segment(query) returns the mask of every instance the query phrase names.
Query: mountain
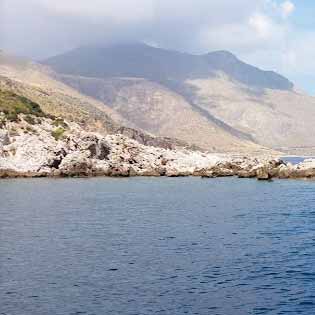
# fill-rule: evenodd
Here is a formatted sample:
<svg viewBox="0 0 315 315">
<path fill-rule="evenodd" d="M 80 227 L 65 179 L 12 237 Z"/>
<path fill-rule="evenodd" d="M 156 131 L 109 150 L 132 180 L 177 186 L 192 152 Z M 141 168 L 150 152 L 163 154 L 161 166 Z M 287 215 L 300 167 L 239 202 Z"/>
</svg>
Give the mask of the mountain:
<svg viewBox="0 0 315 315">
<path fill-rule="evenodd" d="M 121 133 L 143 144 L 169 148 L 184 147 L 208 150 L 214 152 L 237 152 L 252 153 L 269 151 L 247 139 L 238 138 L 238 133 L 234 133 L 214 121 L 210 121 L 195 111 L 183 97 L 162 85 L 148 81 L 139 85 L 134 79 L 124 81 L 118 78 L 112 87 L 113 97 L 117 96 L 117 88 L 125 86 L 126 90 L 121 91 L 121 96 L 117 100 L 117 106 L 114 105 L 111 99 L 103 98 L 102 96 L 96 97 L 95 93 L 83 93 L 83 90 L 74 84 L 73 87 L 60 81 L 61 76 L 57 74 L 49 67 L 8 55 L 2 52 L 0 56 L 0 88 L 11 91 L 24 96 L 39 104 L 46 113 L 79 123 L 86 131 L 96 131 L 103 134 Z M 139 89 L 135 102 L 137 108 L 130 103 L 129 110 L 125 103 L 133 100 L 128 93 L 132 94 Z M 151 102 L 157 105 L 148 113 L 145 107 L 146 102 Z M 93 78 L 89 85 L 92 89 L 96 86 L 96 82 Z M 170 105 L 173 111 L 165 112 L 165 107 Z M 155 97 L 151 96 L 155 90 Z M 106 95 L 110 91 L 106 90 Z M 161 104 L 159 100 L 164 100 Z"/>
<path fill-rule="evenodd" d="M 291 90 L 294 86 L 289 80 L 271 71 L 263 71 L 255 67 L 249 65 L 239 60 L 231 53 L 224 51 L 219 51 L 203 55 L 195 55 L 151 47 L 144 44 L 134 43 L 132 44 L 120 44 L 111 46 L 99 47 L 82 47 L 69 52 L 62 55 L 47 59 L 43 62 L 52 67 L 55 71 L 66 74 L 76 75 L 101 78 L 112 77 L 127 77 L 144 78 L 155 81 L 166 82 L 169 80 L 181 81 L 189 79 L 215 77 L 218 71 L 222 71 L 228 75 L 233 79 L 245 84 L 255 87 L 285 90 Z"/>
<path fill-rule="evenodd" d="M 131 78 L 100 79 L 83 77 L 63 76 L 64 82 L 79 90 L 83 93 L 94 97 L 109 105 L 116 112 L 123 116 L 127 125 L 134 128 L 146 131 L 157 136 L 166 136 L 183 140 L 191 145 L 195 145 L 209 151 L 218 152 L 247 152 L 260 151 L 264 149 L 256 145 L 251 141 L 249 136 L 237 131 L 214 118 L 210 118 L 195 110 L 193 106 L 180 95 L 163 85 L 148 80 Z"/>
<path fill-rule="evenodd" d="M 219 51 L 202 55 L 195 55 L 151 47 L 144 44 L 128 43 L 108 46 L 86 46 L 43 61 L 58 73 L 57 78 L 83 93 L 99 100 L 121 115 L 129 125 L 161 136 L 171 135 L 210 150 L 233 150 L 236 146 L 240 148 L 256 144 L 290 153 L 315 153 L 315 130 L 313 126 L 315 119 L 315 98 L 298 92 L 293 83 L 284 77 L 272 71 L 264 71 L 243 62 L 229 52 Z"/>
<path fill-rule="evenodd" d="M 38 103 L 46 114 L 66 119 L 78 123 L 87 131 L 94 131 L 105 135 L 119 133 L 134 139 L 143 144 L 166 148 L 187 147 L 191 145 L 180 140 L 167 137 L 157 137 L 136 129 L 125 126 L 125 122 L 124 118 L 105 104 L 81 93 L 56 79 L 56 74 L 48 67 L 24 59 L 9 55 L 0 50 L 0 91 L 9 91 L 28 98 L 34 102 Z"/>
</svg>

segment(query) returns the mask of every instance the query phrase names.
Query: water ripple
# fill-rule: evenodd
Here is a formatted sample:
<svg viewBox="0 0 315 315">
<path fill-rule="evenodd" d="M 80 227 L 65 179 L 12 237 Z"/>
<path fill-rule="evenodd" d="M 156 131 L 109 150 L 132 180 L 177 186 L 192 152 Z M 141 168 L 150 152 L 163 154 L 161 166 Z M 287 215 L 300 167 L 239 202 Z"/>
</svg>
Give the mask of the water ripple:
<svg viewBox="0 0 315 315">
<path fill-rule="evenodd" d="M 0 181 L 1 202 L 0 207 L 0 315 L 67 315 L 72 314 L 105 315 L 142 315 L 155 314 L 178 315 L 187 314 L 210 315 L 267 315 L 294 314 L 313 315 L 315 303 L 315 182 L 297 181 L 277 181 L 267 184 L 250 180 L 218 179 L 207 181 L 192 178 L 176 179 L 154 179 L 141 178 L 124 180 L 111 179 L 35 180 Z"/>
</svg>

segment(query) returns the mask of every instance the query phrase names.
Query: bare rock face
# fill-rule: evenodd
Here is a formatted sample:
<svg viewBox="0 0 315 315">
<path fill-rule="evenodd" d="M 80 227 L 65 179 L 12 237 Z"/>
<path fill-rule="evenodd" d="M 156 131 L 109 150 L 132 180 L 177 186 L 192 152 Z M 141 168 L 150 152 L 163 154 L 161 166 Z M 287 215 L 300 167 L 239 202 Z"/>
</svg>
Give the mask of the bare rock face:
<svg viewBox="0 0 315 315">
<path fill-rule="evenodd" d="M 170 177 L 184 177 L 193 175 L 191 173 L 191 172 L 183 170 L 172 168 L 166 170 L 165 176 Z"/>
<path fill-rule="evenodd" d="M 3 151 L 3 146 L 8 145 L 10 140 L 9 139 L 8 132 L 5 130 L 1 130 L 0 128 L 0 156 L 2 155 Z"/>
<path fill-rule="evenodd" d="M 205 178 L 236 176 L 243 178 L 256 178 L 260 180 L 268 180 L 274 178 L 315 178 L 315 160 L 308 160 L 298 165 L 285 164 L 282 160 L 265 157 L 259 158 L 212 154 L 184 149 L 178 150 L 172 150 L 143 145 L 136 141 L 120 134 L 103 136 L 96 133 L 86 132 L 76 124 L 67 122 L 67 127 L 64 131 L 56 127 L 56 123 L 49 118 L 42 118 L 40 122 L 30 125 L 22 116 L 19 122 L 7 122 L 0 130 L 0 178 L 7 177 L 78 176 L 108 176 L 119 177 L 142 176 L 166 176 L 170 177 L 197 176 Z"/>
<path fill-rule="evenodd" d="M 8 132 L 9 131 L 0 129 L 0 144 L 1 146 L 6 145 L 10 144 L 9 143 L 9 139 Z"/>
<path fill-rule="evenodd" d="M 59 169 L 61 173 L 61 175 L 66 176 L 92 176 L 93 174 L 93 165 L 90 159 L 89 159 L 80 152 L 73 152 L 75 153 L 68 154 L 62 161 L 59 167 Z"/>
<path fill-rule="evenodd" d="M 4 168 L 0 170 L 0 178 L 10 178 L 23 177 L 23 175 L 19 172 L 9 169 L 6 169 Z"/>
<path fill-rule="evenodd" d="M 152 168 L 145 169 L 134 166 L 131 166 L 129 172 L 129 176 L 132 177 L 138 176 L 157 177 L 163 176 L 165 175 L 165 171 L 161 170 L 162 169 L 152 167 Z"/>
<path fill-rule="evenodd" d="M 315 160 L 313 159 L 308 159 L 303 162 L 297 165 L 288 167 L 289 177 L 292 178 L 300 179 L 301 178 L 310 179 L 314 179 L 315 177 Z"/>
<path fill-rule="evenodd" d="M 291 175 L 293 170 L 293 166 L 292 164 L 288 164 L 286 165 L 281 165 L 278 170 L 278 178 L 281 179 L 286 179 L 290 178 Z"/>
<path fill-rule="evenodd" d="M 128 166 L 124 165 L 111 165 L 109 169 L 108 176 L 115 177 L 129 177 L 130 175 L 130 168 Z"/>
<path fill-rule="evenodd" d="M 73 137 L 68 141 L 71 142 L 72 140 L 72 145 L 74 145 L 75 149 L 82 151 L 88 151 L 89 153 L 89 158 L 103 160 L 108 159 L 108 155 L 110 154 L 110 148 L 105 140 L 101 138 L 95 134 L 88 134 L 84 133 L 79 139 Z"/>
</svg>

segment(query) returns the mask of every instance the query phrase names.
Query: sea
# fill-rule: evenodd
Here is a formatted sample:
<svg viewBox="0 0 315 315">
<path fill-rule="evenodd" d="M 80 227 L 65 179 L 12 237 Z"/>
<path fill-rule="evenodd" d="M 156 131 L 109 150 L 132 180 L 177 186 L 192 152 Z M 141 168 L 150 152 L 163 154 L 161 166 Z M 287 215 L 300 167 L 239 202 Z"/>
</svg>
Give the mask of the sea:
<svg viewBox="0 0 315 315">
<path fill-rule="evenodd" d="M 315 314 L 315 181 L 277 180 L 270 182 L 260 182 L 254 179 L 241 179 L 233 178 L 205 179 L 189 178 L 128 178 L 124 179 L 104 178 L 74 179 L 13 179 L 0 181 L 0 315 L 143 315 L 156 314 L 179 315 L 187 314 L 204 315 Z"/>
</svg>

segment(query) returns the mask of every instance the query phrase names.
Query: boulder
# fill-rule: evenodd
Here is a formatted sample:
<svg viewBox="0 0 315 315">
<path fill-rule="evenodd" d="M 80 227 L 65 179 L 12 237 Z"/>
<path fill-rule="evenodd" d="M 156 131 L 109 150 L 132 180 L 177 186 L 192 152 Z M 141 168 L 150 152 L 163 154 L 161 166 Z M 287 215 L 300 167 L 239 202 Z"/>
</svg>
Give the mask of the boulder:
<svg viewBox="0 0 315 315">
<path fill-rule="evenodd" d="M 10 142 L 10 140 L 9 135 L 7 130 L 1 129 L 0 130 L 0 148 L 4 146 L 9 144 Z"/>
<path fill-rule="evenodd" d="M 156 168 L 139 169 L 139 168 L 132 166 L 130 169 L 129 174 L 131 177 L 138 176 L 156 177 L 162 176 L 161 175 L 161 173 L 160 173 L 158 168 L 154 169 Z"/>
<path fill-rule="evenodd" d="M 212 176 L 215 177 L 230 177 L 235 175 L 236 173 L 236 171 L 235 171 L 231 168 L 228 166 L 227 168 L 224 164 L 222 165 L 217 165 L 210 170 Z"/>
<path fill-rule="evenodd" d="M 203 169 L 196 168 L 193 173 L 192 176 L 207 178 L 209 174 L 210 175 L 211 175 L 211 171 L 207 169 L 203 168 Z"/>
<path fill-rule="evenodd" d="M 265 166 L 263 167 L 261 167 L 256 170 L 256 176 L 258 180 L 270 180 L 272 177 L 270 173 L 268 168 Z"/>
<path fill-rule="evenodd" d="M 254 169 L 251 169 L 247 170 L 241 170 L 237 172 L 237 176 L 240 178 L 255 178 L 257 174 L 256 175 L 256 170 Z"/>
<path fill-rule="evenodd" d="M 294 172 L 294 167 L 290 164 L 286 165 L 281 165 L 278 169 L 278 176 L 276 176 L 280 179 L 287 179 L 291 177 L 293 170 Z"/>
<path fill-rule="evenodd" d="M 187 170 L 178 168 L 171 167 L 173 168 L 167 168 L 166 171 L 165 176 L 170 177 L 185 177 L 190 176 L 193 174 Z"/>
<path fill-rule="evenodd" d="M 293 168 L 290 175 L 291 178 L 315 178 L 315 159 L 306 159 L 306 160 L 295 166 Z"/>
<path fill-rule="evenodd" d="M 109 168 L 108 172 L 108 176 L 115 177 L 129 177 L 130 175 L 130 167 L 127 166 L 122 164 L 121 165 L 117 164 L 115 165 L 110 165 Z"/>
<path fill-rule="evenodd" d="M 85 156 L 80 152 L 75 152 L 70 154 L 69 154 L 64 158 L 59 166 L 60 173 L 62 176 L 79 177 L 84 177 L 93 175 L 93 165 L 92 161 Z"/>
</svg>

